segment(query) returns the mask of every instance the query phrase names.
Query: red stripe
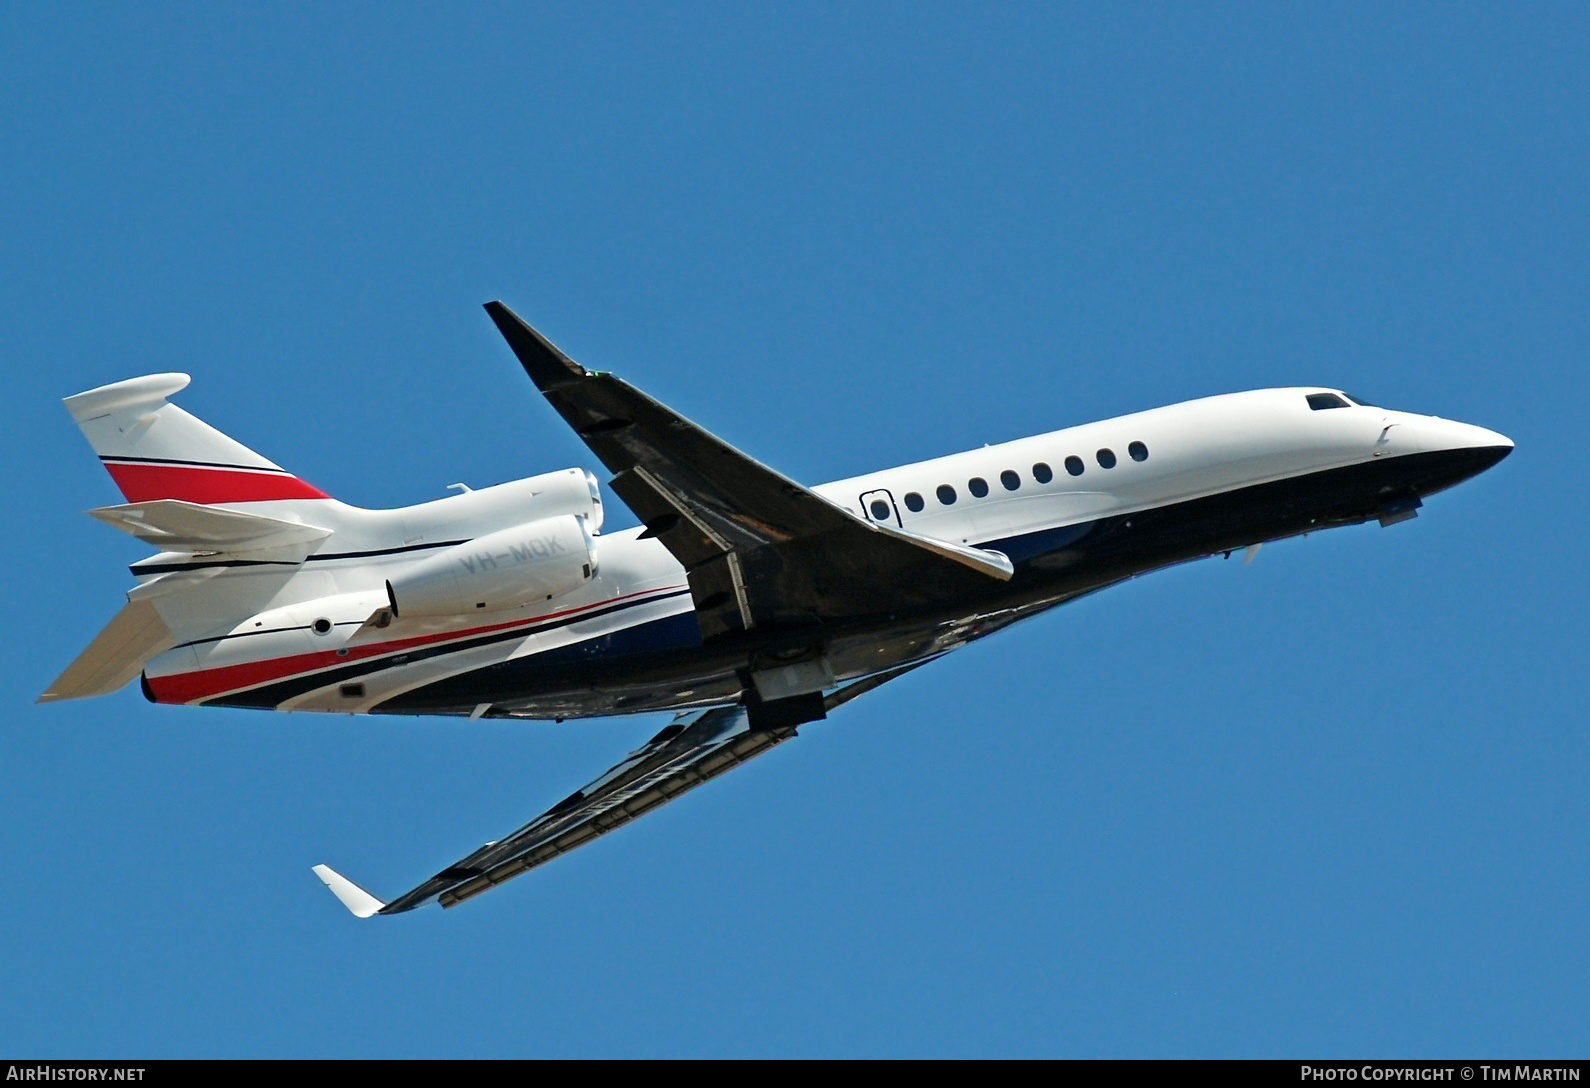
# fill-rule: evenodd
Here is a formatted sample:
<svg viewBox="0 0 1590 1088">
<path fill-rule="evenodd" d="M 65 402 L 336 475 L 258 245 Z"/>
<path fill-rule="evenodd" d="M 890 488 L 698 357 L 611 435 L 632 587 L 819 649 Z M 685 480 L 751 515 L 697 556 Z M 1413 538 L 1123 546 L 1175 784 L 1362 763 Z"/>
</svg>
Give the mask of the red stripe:
<svg viewBox="0 0 1590 1088">
<path fill-rule="evenodd" d="M 106 462 L 106 468 L 129 503 L 166 498 L 203 504 L 291 499 L 325 499 L 329 496 L 298 478 L 288 475 L 239 469 L 219 469 L 164 465 L 126 464 Z"/>
<path fill-rule="evenodd" d="M 334 649 L 159 677 L 147 676 L 147 681 L 156 703 L 188 703 L 321 669 L 455 639 L 461 639 L 520 626 L 526 627 L 612 604 L 638 596 L 666 592 L 683 587 L 672 587 L 668 590 L 643 591 L 532 618 L 475 628 L 347 648 L 347 654 L 339 655 Z"/>
</svg>

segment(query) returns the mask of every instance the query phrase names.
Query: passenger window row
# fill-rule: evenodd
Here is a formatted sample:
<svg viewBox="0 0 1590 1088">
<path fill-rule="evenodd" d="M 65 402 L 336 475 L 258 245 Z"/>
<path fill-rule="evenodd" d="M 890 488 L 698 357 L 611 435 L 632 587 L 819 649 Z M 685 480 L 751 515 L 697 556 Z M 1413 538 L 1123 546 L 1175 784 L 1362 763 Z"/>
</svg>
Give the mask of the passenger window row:
<svg viewBox="0 0 1590 1088">
<path fill-rule="evenodd" d="M 1048 484 L 1053 480 L 1054 472 L 1048 463 L 1038 462 L 1031 466 L 1032 479 L 1039 484 Z M 951 506 L 957 501 L 958 495 L 955 487 L 949 484 L 940 484 L 934 492 L 940 505 Z M 1005 491 L 1014 492 L 1022 486 L 1022 479 L 1016 471 L 1007 469 L 1000 473 L 999 480 Z M 967 481 L 967 489 L 974 498 L 985 498 L 991 491 L 988 483 L 983 477 L 973 477 Z M 1104 469 L 1111 469 L 1117 465 L 1117 455 L 1110 448 L 1101 448 L 1094 453 L 1097 464 Z M 1066 457 L 1063 463 L 1066 470 L 1072 477 L 1081 477 L 1085 471 L 1085 464 L 1080 457 L 1073 455 Z M 1132 441 L 1126 449 L 1132 461 L 1141 462 L 1148 460 L 1147 446 L 1142 441 Z M 926 504 L 923 496 L 916 492 L 907 492 L 903 498 L 906 508 L 913 512 L 921 512 Z"/>
</svg>

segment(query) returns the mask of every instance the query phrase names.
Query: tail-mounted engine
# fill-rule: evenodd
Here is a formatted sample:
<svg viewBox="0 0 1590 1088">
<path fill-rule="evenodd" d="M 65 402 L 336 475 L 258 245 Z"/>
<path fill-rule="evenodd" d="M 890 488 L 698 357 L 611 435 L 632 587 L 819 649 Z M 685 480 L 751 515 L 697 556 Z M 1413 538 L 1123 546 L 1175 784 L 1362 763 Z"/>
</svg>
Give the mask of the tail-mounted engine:
<svg viewBox="0 0 1590 1088">
<path fill-rule="evenodd" d="M 503 529 L 454 546 L 424 560 L 386 582 L 393 614 L 401 617 L 458 615 L 534 604 L 577 589 L 596 575 L 598 567 L 596 547 L 586 518 L 578 515 L 561 515 Z"/>
</svg>

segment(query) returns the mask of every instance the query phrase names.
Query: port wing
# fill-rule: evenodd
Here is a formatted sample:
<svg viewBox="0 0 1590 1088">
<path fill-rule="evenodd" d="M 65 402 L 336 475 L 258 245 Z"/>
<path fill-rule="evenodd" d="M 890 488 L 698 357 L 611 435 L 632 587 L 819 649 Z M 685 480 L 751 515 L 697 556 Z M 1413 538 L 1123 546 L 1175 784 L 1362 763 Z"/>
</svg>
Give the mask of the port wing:
<svg viewBox="0 0 1590 1088">
<path fill-rule="evenodd" d="M 1014 568 L 1001 553 L 927 538 L 862 519 L 750 457 L 615 376 L 585 371 L 499 301 L 485 307 L 537 388 L 615 475 L 610 485 L 686 569 L 704 636 L 710 639 L 757 627 L 799 626 L 932 608 L 985 591 L 989 579 L 1010 579 Z"/>
</svg>

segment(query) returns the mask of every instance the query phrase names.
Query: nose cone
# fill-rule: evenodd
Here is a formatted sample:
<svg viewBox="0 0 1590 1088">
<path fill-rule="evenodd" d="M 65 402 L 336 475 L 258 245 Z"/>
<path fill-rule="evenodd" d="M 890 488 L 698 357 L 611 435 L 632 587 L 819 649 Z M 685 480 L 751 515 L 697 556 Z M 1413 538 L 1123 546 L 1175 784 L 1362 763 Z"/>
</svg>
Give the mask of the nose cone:
<svg viewBox="0 0 1590 1088">
<path fill-rule="evenodd" d="M 1510 438 L 1495 431 L 1469 424 L 1448 424 L 1458 430 L 1456 437 L 1461 437 L 1463 447 L 1496 451 L 1495 461 L 1499 461 L 1512 451 L 1514 443 Z"/>
<path fill-rule="evenodd" d="M 1440 438 L 1445 447 L 1454 457 L 1467 461 L 1469 467 L 1468 476 L 1477 475 L 1498 463 L 1512 452 L 1514 444 L 1511 439 L 1497 432 L 1474 425 L 1438 420 L 1442 427 Z"/>
<path fill-rule="evenodd" d="M 1514 447 L 1512 441 L 1494 432 L 1485 432 L 1492 437 L 1501 441 L 1481 446 L 1470 447 L 1475 457 L 1477 466 L 1475 473 L 1482 472 L 1498 463 L 1510 454 Z"/>
<path fill-rule="evenodd" d="M 1403 413 L 1388 413 L 1383 438 L 1390 446 L 1409 452 L 1464 454 L 1464 460 L 1482 459 L 1485 467 L 1495 464 L 1511 452 L 1515 443 L 1507 436 L 1482 427 L 1431 416 L 1422 416 Z"/>
<path fill-rule="evenodd" d="M 1486 428 L 1436 417 L 1388 414 L 1388 427 L 1382 435 L 1389 453 L 1403 452 L 1415 455 L 1409 458 L 1408 467 L 1421 476 L 1416 488 L 1420 494 L 1429 494 L 1471 478 L 1494 466 L 1512 452 L 1515 443 L 1506 436 Z"/>
</svg>

